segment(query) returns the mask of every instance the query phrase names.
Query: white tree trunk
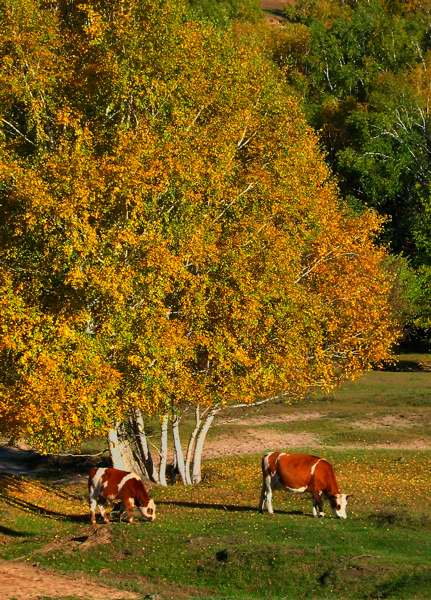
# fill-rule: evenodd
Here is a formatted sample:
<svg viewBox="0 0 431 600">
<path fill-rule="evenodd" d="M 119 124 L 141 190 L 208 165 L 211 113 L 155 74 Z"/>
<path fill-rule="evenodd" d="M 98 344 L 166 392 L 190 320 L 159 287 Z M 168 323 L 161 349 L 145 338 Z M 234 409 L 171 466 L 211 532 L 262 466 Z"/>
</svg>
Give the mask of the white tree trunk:
<svg viewBox="0 0 431 600">
<path fill-rule="evenodd" d="M 140 452 L 140 454 L 144 463 L 148 478 L 158 484 L 158 474 L 155 468 L 153 460 L 146 436 L 143 416 L 141 410 L 138 409 L 134 411 L 134 416 L 136 436 L 136 442 Z"/>
<path fill-rule="evenodd" d="M 135 472 L 142 476 L 147 476 L 153 481 L 163 486 L 167 486 L 168 435 L 169 415 L 163 415 L 160 428 L 160 447 L 159 451 L 160 461 L 157 469 L 153 462 L 145 431 L 143 416 L 141 410 L 134 410 L 127 424 L 119 424 L 109 431 L 108 438 L 113 466 L 118 469 Z M 172 424 L 172 430 L 174 446 L 174 462 L 173 469 L 177 468 L 183 484 L 189 485 L 201 482 L 201 470 L 203 450 L 207 435 L 216 415 L 222 409 L 219 407 L 213 408 L 208 412 L 208 408 L 201 414 L 200 407 L 195 408 L 195 426 L 190 436 L 185 459 L 182 447 L 179 428 L 179 417 L 174 417 Z"/>
<path fill-rule="evenodd" d="M 219 412 L 220 408 L 213 408 L 209 413 L 205 420 L 203 425 L 199 433 L 196 441 L 196 445 L 194 453 L 193 465 L 192 484 L 200 483 L 201 479 L 201 472 L 202 454 L 205 441 L 208 431 L 214 419 L 216 414 Z"/>
<path fill-rule="evenodd" d="M 187 449 L 185 467 L 185 472 L 186 484 L 191 485 L 192 483 L 191 472 L 191 468 L 192 460 L 194 455 L 195 443 L 199 430 L 201 426 L 200 407 L 198 405 L 195 410 L 195 427 L 191 434 L 188 445 Z"/>
<path fill-rule="evenodd" d="M 118 469 L 125 470 L 125 466 L 121 452 L 120 447 L 120 443 L 118 439 L 117 429 L 110 429 L 108 433 L 108 440 L 110 453 L 113 467 Z"/>
<path fill-rule="evenodd" d="M 135 467 L 135 462 L 128 442 L 122 439 L 121 430 L 121 425 L 117 424 L 115 428 L 108 431 L 108 440 L 109 446 L 113 467 L 119 469 L 127 471 L 133 471 Z"/>
<path fill-rule="evenodd" d="M 168 415 L 164 415 L 162 419 L 161 426 L 160 449 L 159 479 L 159 483 L 164 486 L 167 486 L 166 473 L 167 460 L 168 444 L 168 422 L 169 418 Z"/>
<path fill-rule="evenodd" d="M 174 466 L 178 471 L 180 475 L 183 484 L 187 484 L 185 469 L 185 464 L 183 452 L 181 442 L 179 430 L 179 422 L 180 420 L 178 416 L 175 416 L 172 423 L 172 431 L 174 444 L 176 464 Z"/>
</svg>

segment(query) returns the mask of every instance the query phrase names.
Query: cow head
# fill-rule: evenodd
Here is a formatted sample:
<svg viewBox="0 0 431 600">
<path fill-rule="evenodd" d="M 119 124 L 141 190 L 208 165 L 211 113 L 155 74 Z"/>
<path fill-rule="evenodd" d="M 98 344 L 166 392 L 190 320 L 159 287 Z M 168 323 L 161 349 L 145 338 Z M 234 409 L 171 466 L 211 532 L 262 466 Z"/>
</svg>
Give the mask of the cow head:
<svg viewBox="0 0 431 600">
<path fill-rule="evenodd" d="M 334 515 L 338 518 L 347 519 L 347 502 L 350 495 L 342 494 L 337 494 L 337 495 L 330 497 L 330 504 Z"/>
<path fill-rule="evenodd" d="M 139 509 L 141 513 L 147 520 L 154 521 L 156 517 L 156 509 L 155 504 L 153 499 L 149 499 L 147 506 L 140 506 Z"/>
</svg>

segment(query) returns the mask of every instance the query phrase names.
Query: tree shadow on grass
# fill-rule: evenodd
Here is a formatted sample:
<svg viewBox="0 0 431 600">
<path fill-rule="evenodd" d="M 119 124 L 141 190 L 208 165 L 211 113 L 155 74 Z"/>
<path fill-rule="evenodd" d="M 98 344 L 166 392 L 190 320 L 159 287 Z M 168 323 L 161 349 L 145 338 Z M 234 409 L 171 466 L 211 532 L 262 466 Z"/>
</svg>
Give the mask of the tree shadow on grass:
<svg viewBox="0 0 431 600">
<path fill-rule="evenodd" d="M 7 504 L 14 507 L 23 509 L 33 514 L 54 519 L 79 523 L 88 522 L 88 514 L 68 514 L 45 508 L 24 500 L 6 496 L 4 494 L 0 494 L 0 499 L 4 501 Z"/>
<path fill-rule="evenodd" d="M 86 514 L 66 514 L 60 511 L 53 510 L 37 504 L 20 496 L 26 495 L 26 486 L 30 483 L 22 477 L 17 475 L 0 474 L 0 498 L 4 503 L 14 507 L 22 509 L 30 513 L 50 518 L 74 522 L 85 522 L 89 519 Z M 75 500 L 82 501 L 81 497 L 48 486 L 39 482 L 32 481 L 31 484 L 37 487 L 41 494 L 48 493 L 53 497 L 53 501 Z"/>
<path fill-rule="evenodd" d="M 27 532 L 21 532 L 2 525 L 0 525 L 0 534 L 2 534 L 11 537 L 29 537 L 34 535 L 33 533 Z"/>
<path fill-rule="evenodd" d="M 158 500 L 157 505 L 177 506 L 187 508 L 194 508 L 208 510 L 208 509 L 225 511 L 226 512 L 247 512 L 260 514 L 258 508 L 254 506 L 235 505 L 231 504 L 195 502 L 187 501 L 167 501 L 169 500 L 162 501 Z M 309 517 L 309 515 L 300 510 L 275 510 L 274 514 L 299 515 Z"/>
<path fill-rule="evenodd" d="M 22 492 L 26 484 L 31 484 L 39 489 L 64 500 L 75 500 L 82 501 L 84 497 L 63 490 L 45 483 L 39 479 L 35 478 L 28 479 L 22 475 L 6 473 L 0 473 L 0 488 L 4 488 L 0 492 L 0 496 L 6 490 L 9 495 L 13 495 L 14 492 Z"/>
<path fill-rule="evenodd" d="M 111 466 L 111 460 L 105 455 L 106 450 L 93 455 L 82 455 L 78 454 L 62 455 L 41 455 L 32 450 L 28 450 L 6 445 L 0 445 L 0 474 L 31 475 L 31 477 L 48 479 L 57 478 L 60 474 L 66 481 L 77 474 L 82 475 L 87 475 L 89 470 L 96 465 L 101 466 Z"/>
<path fill-rule="evenodd" d="M 427 362 L 413 360 L 409 360 L 403 359 L 404 360 L 399 360 L 394 363 L 384 365 L 383 371 L 394 372 L 431 372 L 431 363 Z"/>
</svg>

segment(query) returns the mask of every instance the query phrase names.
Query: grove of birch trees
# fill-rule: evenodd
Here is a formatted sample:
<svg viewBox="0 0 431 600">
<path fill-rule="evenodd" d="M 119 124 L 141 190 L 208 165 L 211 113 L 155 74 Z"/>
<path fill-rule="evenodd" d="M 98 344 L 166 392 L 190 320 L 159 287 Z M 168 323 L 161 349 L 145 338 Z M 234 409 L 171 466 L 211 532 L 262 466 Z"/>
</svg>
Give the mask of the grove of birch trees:
<svg viewBox="0 0 431 600">
<path fill-rule="evenodd" d="M 21 437 L 44 453 L 78 446 L 84 438 L 109 434 L 114 457 L 125 462 L 126 435 L 135 440 L 133 460 L 154 479 L 165 484 L 167 429 L 174 431 L 176 465 L 185 484 L 200 481 L 204 438 L 216 414 L 228 406 L 257 403 L 271 397 L 301 397 L 314 388 L 328 389 L 387 359 L 398 332 L 391 305 L 392 276 L 385 266 L 387 251 L 374 243 L 383 222 L 372 210 L 356 214 L 344 206 L 316 138 L 278 69 L 262 50 L 261 39 L 246 25 L 219 30 L 207 22 L 193 21 L 186 3 L 175 1 L 124 0 L 76 2 L 65 1 L 4 0 L 0 1 L 0 195 L 3 217 L 0 226 L 0 320 L 2 368 L 0 374 L 0 428 L 12 440 Z M 146 418 L 160 419 L 162 444 L 159 471 L 154 470 L 145 433 Z M 189 443 L 182 447 L 179 425 L 187 413 L 196 417 Z"/>
</svg>

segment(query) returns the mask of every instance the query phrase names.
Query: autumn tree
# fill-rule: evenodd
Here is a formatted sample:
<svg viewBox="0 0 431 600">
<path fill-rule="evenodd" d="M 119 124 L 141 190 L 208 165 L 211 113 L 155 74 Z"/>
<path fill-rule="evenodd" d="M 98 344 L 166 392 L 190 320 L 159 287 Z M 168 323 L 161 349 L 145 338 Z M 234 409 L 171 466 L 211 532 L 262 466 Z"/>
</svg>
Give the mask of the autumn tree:
<svg viewBox="0 0 431 600">
<path fill-rule="evenodd" d="M 7 435 L 22 436 L 44 452 L 79 444 L 83 437 L 109 432 L 114 460 L 136 459 L 143 471 L 165 483 L 168 426 L 173 430 L 176 462 L 184 482 L 199 481 L 203 444 L 212 419 L 225 407 L 260 402 L 274 395 L 299 396 L 314 386 L 329 388 L 386 358 L 396 334 L 390 318 L 390 276 L 382 267 L 386 252 L 373 244 L 381 222 L 372 211 L 356 217 L 341 207 L 337 190 L 313 134 L 281 78 L 248 28 L 235 32 L 187 19 L 189 6 L 176 2 L 38 2 L 34 0 L 3 0 L 0 12 L 1 91 L 0 190 L 5 218 L 0 229 L 2 368 L 0 384 L 1 429 Z M 145 434 L 145 418 L 150 415 L 160 417 L 162 437 L 159 474 L 155 473 Z M 179 437 L 180 418 L 193 409 L 197 420 L 186 452 Z M 125 444 L 125 433 L 137 443 Z"/>
</svg>

